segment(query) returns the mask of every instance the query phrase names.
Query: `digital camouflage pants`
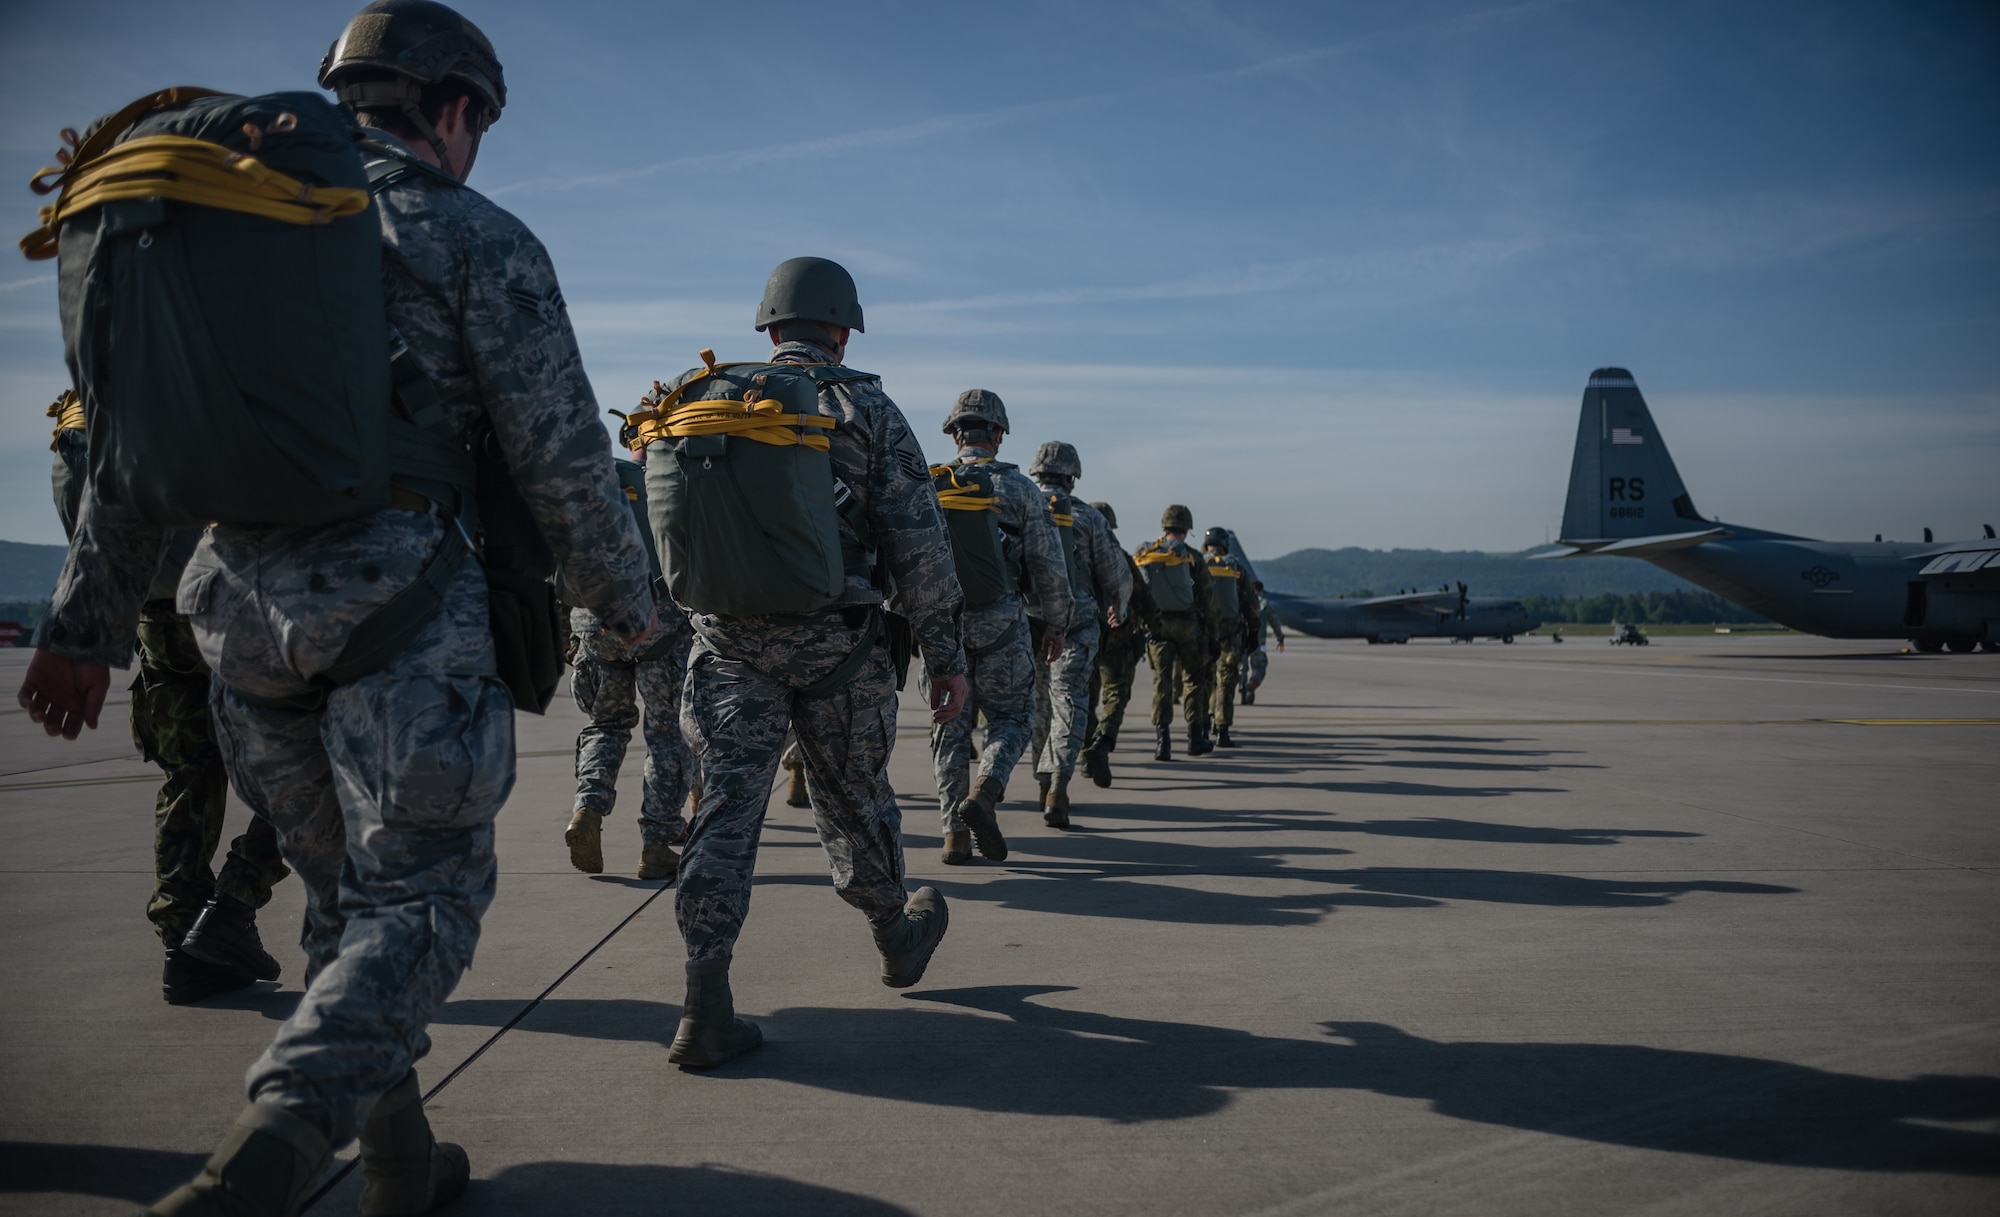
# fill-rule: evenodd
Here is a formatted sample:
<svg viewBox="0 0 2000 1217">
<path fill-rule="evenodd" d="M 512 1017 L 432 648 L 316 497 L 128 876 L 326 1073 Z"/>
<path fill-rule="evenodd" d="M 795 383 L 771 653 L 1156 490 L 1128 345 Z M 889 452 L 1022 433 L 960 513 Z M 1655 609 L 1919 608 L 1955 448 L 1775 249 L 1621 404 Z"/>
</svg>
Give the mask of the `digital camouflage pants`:
<svg viewBox="0 0 2000 1217">
<path fill-rule="evenodd" d="M 330 657 L 380 601 L 412 580 L 443 534 L 435 516 L 392 510 L 307 530 L 212 530 L 181 583 L 181 601 L 217 674 L 216 720 L 221 748 L 237 793 L 270 819 L 308 897 L 302 941 L 308 960 L 306 993 L 245 1079 L 251 1100 L 280 1106 L 312 1123 L 338 1148 L 354 1138 L 373 1103 L 430 1050 L 427 1026 L 472 960 L 482 917 L 495 892 L 494 818 L 514 782 L 514 706 L 505 684 L 495 676 L 484 574 L 476 560 L 463 565 L 438 612 L 405 650 L 379 671 L 329 692 L 317 707 L 306 663 Z"/>
<path fill-rule="evenodd" d="M 1213 657 L 1211 721 L 1227 727 L 1232 724 L 1234 708 L 1243 666 L 1244 652 L 1243 640 L 1239 632 L 1231 629 L 1226 636 L 1214 642 L 1211 649 Z"/>
<path fill-rule="evenodd" d="M 1135 625 L 1129 624 L 1105 631 L 1095 671 L 1092 675 L 1090 695 L 1090 713 L 1087 737 L 1092 743 L 1101 736 L 1115 740 L 1130 702 L 1138 666 L 1145 657 L 1145 642 Z"/>
<path fill-rule="evenodd" d="M 956 808 L 974 789 L 972 734 L 976 720 L 984 720 L 984 741 L 977 753 L 976 781 L 992 778 L 1004 788 L 1031 741 L 1036 671 L 1033 645 L 1025 616 L 1012 616 L 1017 625 L 980 620 L 973 609 L 964 616 L 969 694 L 964 711 L 951 721 L 931 728 L 930 742 L 934 779 L 939 798 L 943 832 L 968 831 Z M 919 682 L 928 696 L 928 682 Z"/>
<path fill-rule="evenodd" d="M 682 708 L 683 729 L 701 767 L 704 785 L 679 869 L 676 914 L 691 966 L 728 963 L 748 912 L 761 829 L 788 727 L 793 730 L 807 769 L 815 826 L 826 853 L 836 892 L 877 926 L 897 918 L 906 900 L 899 808 L 887 774 L 897 715 L 894 669 L 887 646 L 878 642 L 860 672 L 845 685 L 824 697 L 809 697 L 746 662 L 722 656 L 697 639 L 690 656 Z"/>
<path fill-rule="evenodd" d="M 175 614 L 170 600 L 149 602 L 141 613 L 137 671 L 131 688 L 130 719 L 134 743 L 146 760 L 160 766 L 166 776 L 155 802 L 155 885 L 146 913 L 167 948 L 177 948 L 211 897 L 222 893 L 254 909 L 265 906 L 276 883 L 289 874 L 280 854 L 275 830 L 265 818 L 252 815 L 247 830 L 232 841 L 218 877 L 211 868 L 225 822 L 227 777 L 209 720 L 211 675 L 186 619 Z"/>
<path fill-rule="evenodd" d="M 1170 727 L 1174 720 L 1173 707 L 1177 685 L 1180 691 L 1186 724 L 1191 728 L 1207 724 L 1213 673 L 1206 639 L 1202 637 L 1199 621 L 1191 615 L 1162 614 L 1149 639 L 1147 654 L 1153 671 L 1152 724 L 1156 727 Z"/>
<path fill-rule="evenodd" d="M 676 844 L 688 828 L 684 808 L 693 778 L 692 755 L 682 735 L 679 709 L 687 655 L 684 645 L 654 659 L 624 663 L 598 657 L 587 644 L 577 654 L 571 682 L 572 699 L 588 721 L 577 737 L 575 762 L 576 788 L 574 807 L 608 816 L 616 803 L 616 782 L 633 730 L 641 725 L 645 751 L 639 819 L 642 837 L 647 844 Z"/>
<path fill-rule="evenodd" d="M 1268 653 L 1264 647 L 1260 646 L 1248 653 L 1244 669 L 1243 686 L 1253 690 L 1261 686 L 1266 678 L 1268 669 Z"/>
<path fill-rule="evenodd" d="M 1043 663 L 1037 650 L 1036 691 L 1032 738 L 1033 768 L 1037 775 L 1068 777 L 1074 773 L 1079 753 L 1087 738 L 1091 681 L 1096 672 L 1100 628 L 1094 620 L 1067 636 L 1063 652 L 1051 663 Z"/>
</svg>

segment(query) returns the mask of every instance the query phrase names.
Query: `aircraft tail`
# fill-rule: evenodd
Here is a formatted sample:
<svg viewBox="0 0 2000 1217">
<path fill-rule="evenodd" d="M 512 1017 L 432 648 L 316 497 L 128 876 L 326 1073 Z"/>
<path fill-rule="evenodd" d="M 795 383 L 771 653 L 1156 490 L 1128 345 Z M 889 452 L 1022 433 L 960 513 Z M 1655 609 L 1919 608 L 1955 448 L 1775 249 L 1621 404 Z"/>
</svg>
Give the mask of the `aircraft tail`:
<svg viewBox="0 0 2000 1217">
<path fill-rule="evenodd" d="M 1592 372 L 1583 396 L 1561 536 L 1565 543 L 1682 534 L 1707 524 L 1694 507 L 1630 371 L 1609 366 Z"/>
</svg>

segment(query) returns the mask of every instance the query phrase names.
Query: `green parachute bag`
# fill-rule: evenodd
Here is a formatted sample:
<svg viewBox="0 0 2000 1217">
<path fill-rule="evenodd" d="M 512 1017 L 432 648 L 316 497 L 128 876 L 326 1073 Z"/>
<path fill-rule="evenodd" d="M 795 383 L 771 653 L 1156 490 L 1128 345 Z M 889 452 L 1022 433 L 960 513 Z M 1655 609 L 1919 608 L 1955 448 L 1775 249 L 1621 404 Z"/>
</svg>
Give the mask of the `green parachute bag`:
<svg viewBox="0 0 2000 1217">
<path fill-rule="evenodd" d="M 1155 542 L 1141 549 L 1134 559 L 1155 605 L 1160 612 L 1183 613 L 1191 611 L 1196 603 L 1193 564 L 1197 560 L 1168 548 L 1154 548 L 1159 543 Z"/>
<path fill-rule="evenodd" d="M 91 126 L 60 169 L 43 170 L 32 186 L 59 197 L 42 211 L 43 227 L 20 243 L 29 258 L 57 257 L 65 354 L 88 417 L 90 474 L 103 500 L 128 505 L 162 526 L 315 524 L 374 511 L 388 503 L 391 393 L 380 269 L 381 235 L 351 120 L 316 93 L 243 97 L 181 87 L 149 95 Z"/>
<path fill-rule="evenodd" d="M 1226 562 L 1210 560 L 1207 564 L 1211 615 L 1219 626 L 1237 626 L 1242 620 L 1239 588 L 1242 575 L 1240 570 Z"/>
<path fill-rule="evenodd" d="M 1081 554 L 1074 522 L 1073 508 L 1075 500 L 1068 494 L 1059 491 L 1049 493 L 1048 500 L 1051 518 L 1056 527 L 1065 560 L 1067 575 L 1073 598 L 1080 599 L 1087 594 L 1092 586 L 1087 566 Z"/>
<path fill-rule="evenodd" d="M 1019 579 L 1007 556 L 1001 535 L 998 499 L 991 472 L 976 464 L 933 465 L 930 471 L 952 548 L 956 572 L 968 607 L 979 607 L 1019 590 Z"/>
<path fill-rule="evenodd" d="M 836 420 L 822 411 L 818 399 L 819 383 L 873 378 L 840 366 L 713 362 L 713 352 L 704 350 L 704 365 L 653 392 L 628 419 L 647 443 L 646 499 L 669 593 L 678 604 L 693 612 L 733 617 L 810 613 L 827 608 L 844 596 L 846 566 L 841 543 L 837 494 L 846 498 L 833 473 L 828 444 Z"/>
</svg>

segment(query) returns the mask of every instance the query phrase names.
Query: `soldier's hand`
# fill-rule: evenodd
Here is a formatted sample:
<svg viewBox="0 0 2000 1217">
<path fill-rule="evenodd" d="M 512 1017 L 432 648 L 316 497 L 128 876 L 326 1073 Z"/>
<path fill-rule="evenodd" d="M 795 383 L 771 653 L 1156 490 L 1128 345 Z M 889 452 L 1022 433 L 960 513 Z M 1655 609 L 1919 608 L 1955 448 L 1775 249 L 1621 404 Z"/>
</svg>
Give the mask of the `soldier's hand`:
<svg viewBox="0 0 2000 1217">
<path fill-rule="evenodd" d="M 644 628 L 634 635 L 619 639 L 623 644 L 629 647 L 636 647 L 644 643 L 658 633 L 660 624 L 657 609 L 650 614 Z"/>
<path fill-rule="evenodd" d="M 1285 641 L 1281 638 L 1276 639 L 1278 651 L 1282 653 L 1285 649 Z"/>
<path fill-rule="evenodd" d="M 1052 633 L 1045 637 L 1042 644 L 1043 664 L 1053 663 L 1055 659 L 1061 655 L 1065 646 L 1065 639 L 1063 635 Z"/>
<path fill-rule="evenodd" d="M 934 726 L 952 722 L 963 710 L 969 697 L 969 686 L 966 676 L 959 675 L 932 682 L 930 693 L 931 719 Z"/>
<path fill-rule="evenodd" d="M 1123 619 L 1115 606 L 1107 606 L 1105 612 L 1107 624 L 1115 629 L 1123 624 Z"/>
<path fill-rule="evenodd" d="M 17 700 L 34 722 L 41 723 L 48 735 L 75 740 L 85 725 L 94 730 L 109 689 L 109 670 L 104 665 L 66 658 L 38 648 L 30 661 Z"/>
</svg>

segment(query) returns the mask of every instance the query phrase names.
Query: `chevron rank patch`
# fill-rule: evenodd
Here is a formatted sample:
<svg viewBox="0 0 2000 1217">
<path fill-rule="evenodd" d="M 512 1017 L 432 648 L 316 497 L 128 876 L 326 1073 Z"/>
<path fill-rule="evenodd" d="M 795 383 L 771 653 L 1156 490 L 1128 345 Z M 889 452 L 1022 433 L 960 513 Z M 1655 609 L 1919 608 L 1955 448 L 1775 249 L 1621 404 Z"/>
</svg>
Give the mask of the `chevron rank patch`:
<svg viewBox="0 0 2000 1217">
<path fill-rule="evenodd" d="M 523 287 L 509 287 L 508 292 L 509 298 L 523 311 L 552 326 L 560 324 L 565 312 L 565 304 L 559 287 L 551 285 L 542 292 Z"/>
</svg>

